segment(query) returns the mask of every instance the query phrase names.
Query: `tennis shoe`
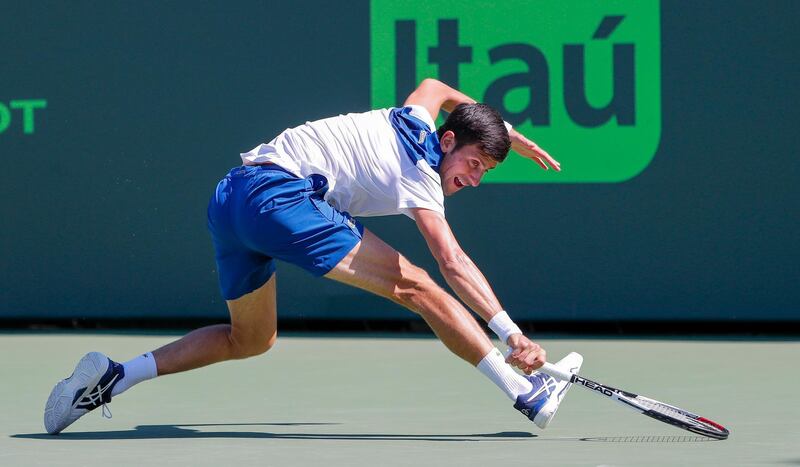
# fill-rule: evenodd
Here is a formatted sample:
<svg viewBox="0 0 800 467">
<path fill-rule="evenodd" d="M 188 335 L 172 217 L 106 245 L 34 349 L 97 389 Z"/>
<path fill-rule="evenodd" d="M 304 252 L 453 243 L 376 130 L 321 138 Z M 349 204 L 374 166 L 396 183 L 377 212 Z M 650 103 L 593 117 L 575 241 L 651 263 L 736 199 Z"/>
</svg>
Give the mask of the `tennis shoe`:
<svg viewBox="0 0 800 467">
<path fill-rule="evenodd" d="M 551 421 L 564 397 L 571 386 L 568 381 L 560 381 L 553 377 L 541 372 L 535 372 L 530 375 L 523 375 L 533 384 L 533 388 L 529 393 L 518 395 L 514 407 L 530 419 L 541 429 L 545 429 Z M 583 358 L 580 354 L 572 352 L 554 365 L 574 374 L 578 372 L 582 364 Z"/>
<path fill-rule="evenodd" d="M 71 376 L 57 383 L 51 392 L 46 404 L 44 415 L 44 422 L 46 430 L 49 434 L 57 434 L 87 413 L 102 405 L 104 417 L 111 418 L 110 412 L 106 406 L 111 400 L 112 389 L 124 376 L 124 370 L 122 365 L 113 361 L 103 354 L 98 352 L 92 352 L 85 355 L 78 363 Z"/>
</svg>

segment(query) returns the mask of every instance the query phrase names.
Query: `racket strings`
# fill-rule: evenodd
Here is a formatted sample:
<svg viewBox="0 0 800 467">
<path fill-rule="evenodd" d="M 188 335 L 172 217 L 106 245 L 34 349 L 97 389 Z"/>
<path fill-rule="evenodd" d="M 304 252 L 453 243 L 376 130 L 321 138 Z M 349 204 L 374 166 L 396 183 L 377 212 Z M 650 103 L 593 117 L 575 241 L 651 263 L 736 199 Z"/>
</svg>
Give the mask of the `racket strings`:
<svg viewBox="0 0 800 467">
<path fill-rule="evenodd" d="M 703 429 L 708 430 L 719 431 L 717 427 L 705 423 L 697 419 L 697 416 L 664 403 L 650 399 L 644 398 L 640 396 L 636 399 L 640 404 L 655 412 L 690 425 L 703 428 Z"/>
<path fill-rule="evenodd" d="M 639 402 L 646 407 L 650 409 L 658 412 L 675 418 L 678 418 L 693 419 L 684 412 L 666 404 L 661 403 L 657 401 L 638 398 Z"/>
</svg>

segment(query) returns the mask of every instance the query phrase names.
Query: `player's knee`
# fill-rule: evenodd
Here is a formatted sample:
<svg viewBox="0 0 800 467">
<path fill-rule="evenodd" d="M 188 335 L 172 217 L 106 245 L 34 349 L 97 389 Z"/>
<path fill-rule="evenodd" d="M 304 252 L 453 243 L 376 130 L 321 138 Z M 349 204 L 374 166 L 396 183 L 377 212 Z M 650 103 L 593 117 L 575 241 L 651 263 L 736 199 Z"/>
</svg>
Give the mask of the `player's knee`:
<svg viewBox="0 0 800 467">
<path fill-rule="evenodd" d="M 246 358 L 256 356 L 265 353 L 273 347 L 277 339 L 277 332 L 274 332 L 270 335 L 250 335 L 246 337 L 239 337 L 231 339 L 233 346 L 233 358 L 238 359 Z"/>
<path fill-rule="evenodd" d="M 273 347 L 277 340 L 277 332 L 273 332 L 273 333 L 265 338 L 260 338 L 256 344 L 253 349 L 254 355 L 259 355 L 265 353 Z"/>
</svg>

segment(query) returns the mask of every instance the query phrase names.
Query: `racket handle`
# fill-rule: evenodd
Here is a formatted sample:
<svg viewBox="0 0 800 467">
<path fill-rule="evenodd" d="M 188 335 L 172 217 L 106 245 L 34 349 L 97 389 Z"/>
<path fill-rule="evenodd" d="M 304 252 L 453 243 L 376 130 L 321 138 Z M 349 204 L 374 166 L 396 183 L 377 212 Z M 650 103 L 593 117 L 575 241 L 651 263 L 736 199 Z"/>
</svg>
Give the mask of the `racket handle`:
<svg viewBox="0 0 800 467">
<path fill-rule="evenodd" d="M 570 382 L 573 375 L 574 374 L 557 366 L 548 362 L 547 362 L 538 370 L 559 380 Z"/>
<path fill-rule="evenodd" d="M 555 365 L 547 362 L 538 370 L 544 373 L 557 379 L 564 381 L 571 381 L 572 375 L 574 374 L 566 370 L 562 369 Z M 512 353 L 513 349 L 509 347 L 506 350 L 504 354 L 506 359 Z"/>
</svg>

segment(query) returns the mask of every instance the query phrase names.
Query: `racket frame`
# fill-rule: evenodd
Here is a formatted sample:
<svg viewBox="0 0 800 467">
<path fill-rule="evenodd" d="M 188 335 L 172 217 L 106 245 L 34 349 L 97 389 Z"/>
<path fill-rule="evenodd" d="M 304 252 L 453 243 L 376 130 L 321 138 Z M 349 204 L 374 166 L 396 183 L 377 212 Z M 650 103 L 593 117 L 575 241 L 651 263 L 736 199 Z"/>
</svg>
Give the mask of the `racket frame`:
<svg viewBox="0 0 800 467">
<path fill-rule="evenodd" d="M 729 432 L 725 427 L 709 419 L 671 405 L 652 399 L 595 382 L 577 374 L 567 371 L 548 362 L 538 370 L 562 381 L 567 381 L 595 393 L 606 397 L 649 417 L 685 430 L 720 440 L 727 439 Z M 637 399 L 647 400 L 667 407 L 711 427 L 707 429 L 690 424 L 652 409 L 641 403 Z"/>
</svg>

